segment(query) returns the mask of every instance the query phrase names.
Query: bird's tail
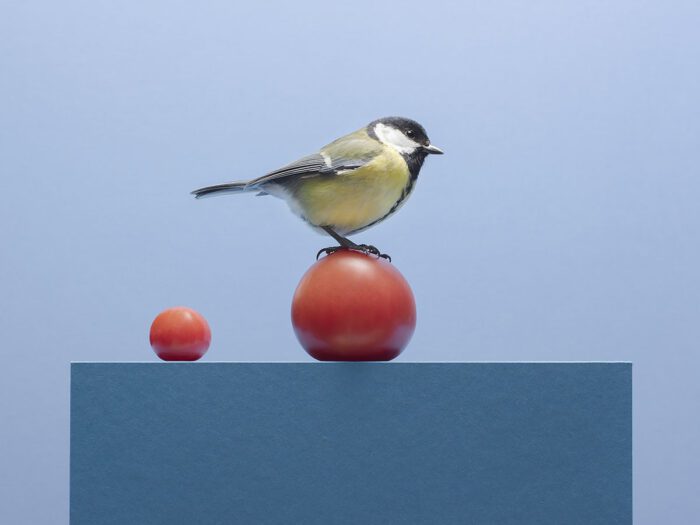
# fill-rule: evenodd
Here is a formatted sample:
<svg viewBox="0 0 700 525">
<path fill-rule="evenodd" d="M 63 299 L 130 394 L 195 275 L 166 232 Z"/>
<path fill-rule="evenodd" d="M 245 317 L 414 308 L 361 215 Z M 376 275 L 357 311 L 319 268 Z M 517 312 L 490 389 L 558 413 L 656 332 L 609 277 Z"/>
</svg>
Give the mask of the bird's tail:
<svg viewBox="0 0 700 525">
<path fill-rule="evenodd" d="M 248 185 L 248 182 L 230 182 L 232 183 L 227 183 L 210 186 L 197 189 L 191 192 L 197 199 L 221 194 L 236 193 L 255 190 Z"/>
</svg>

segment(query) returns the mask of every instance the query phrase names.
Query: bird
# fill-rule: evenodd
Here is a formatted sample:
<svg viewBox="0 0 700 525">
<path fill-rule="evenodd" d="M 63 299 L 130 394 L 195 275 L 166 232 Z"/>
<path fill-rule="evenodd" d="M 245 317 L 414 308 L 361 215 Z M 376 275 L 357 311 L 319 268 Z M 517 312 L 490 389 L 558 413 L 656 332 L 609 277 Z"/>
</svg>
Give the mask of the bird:
<svg viewBox="0 0 700 525">
<path fill-rule="evenodd" d="M 343 248 L 364 251 L 391 260 L 390 256 L 382 253 L 373 245 L 357 244 L 346 237 L 363 231 L 381 222 L 396 212 L 406 201 L 413 191 L 420 171 L 427 156 L 444 152 L 431 143 L 423 126 L 408 118 L 391 116 L 377 119 L 360 129 L 337 139 L 323 147 L 319 151 L 252 180 L 231 182 L 200 188 L 191 192 L 197 199 L 215 195 L 252 192 L 258 195 L 271 195 L 285 200 L 291 211 L 319 232 L 329 235 L 340 245 L 319 250 L 317 257 Z"/>
</svg>

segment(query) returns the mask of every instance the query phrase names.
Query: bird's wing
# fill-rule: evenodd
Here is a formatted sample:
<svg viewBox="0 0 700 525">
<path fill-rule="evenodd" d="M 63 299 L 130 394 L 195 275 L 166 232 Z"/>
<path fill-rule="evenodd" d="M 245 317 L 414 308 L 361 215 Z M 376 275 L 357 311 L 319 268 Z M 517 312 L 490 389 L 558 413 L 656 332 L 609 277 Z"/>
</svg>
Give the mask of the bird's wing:
<svg viewBox="0 0 700 525">
<path fill-rule="evenodd" d="M 307 178 L 319 176 L 334 176 L 358 169 L 374 159 L 381 151 L 380 143 L 368 137 L 364 128 L 335 141 L 322 148 L 319 153 L 306 156 L 292 163 L 249 182 L 248 187 L 255 187 L 273 181 L 291 178 Z"/>
<path fill-rule="evenodd" d="M 342 158 L 332 158 L 327 155 L 317 153 L 302 158 L 294 162 L 255 179 L 251 180 L 247 185 L 249 187 L 259 186 L 266 183 L 282 179 L 293 178 L 305 178 L 319 176 L 330 176 L 356 169 L 364 165 L 374 157 L 354 159 Z"/>
</svg>

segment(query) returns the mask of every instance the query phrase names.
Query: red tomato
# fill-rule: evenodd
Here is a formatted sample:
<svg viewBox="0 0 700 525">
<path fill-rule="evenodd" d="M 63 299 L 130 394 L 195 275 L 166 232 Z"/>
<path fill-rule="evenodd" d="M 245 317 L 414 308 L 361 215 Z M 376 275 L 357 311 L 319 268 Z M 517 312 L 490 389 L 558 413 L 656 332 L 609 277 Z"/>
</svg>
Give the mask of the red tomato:
<svg viewBox="0 0 700 525">
<path fill-rule="evenodd" d="M 211 340 L 211 334 L 209 326 L 204 317 L 194 310 L 186 307 L 174 307 L 165 310 L 158 315 L 152 323 L 150 331 L 150 343 L 156 353 L 162 360 L 171 361 L 196 361 L 206 353 Z"/>
<path fill-rule="evenodd" d="M 297 337 L 301 344 L 312 357 L 322 361 L 388 361 L 399 355 L 409 341 L 415 329 L 416 319 L 415 301 L 408 283 L 394 266 L 385 259 L 350 250 L 339 250 L 323 258 L 314 264 L 302 278 L 295 292 L 292 304 L 292 322 Z"/>
</svg>

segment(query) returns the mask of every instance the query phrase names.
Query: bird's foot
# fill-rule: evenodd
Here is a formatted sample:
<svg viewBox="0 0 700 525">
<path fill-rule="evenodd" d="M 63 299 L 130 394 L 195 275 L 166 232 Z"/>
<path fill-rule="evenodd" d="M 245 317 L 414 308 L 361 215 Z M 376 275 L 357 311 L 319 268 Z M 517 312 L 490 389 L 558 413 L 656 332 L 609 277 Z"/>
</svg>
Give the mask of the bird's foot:
<svg viewBox="0 0 700 525">
<path fill-rule="evenodd" d="M 379 258 L 383 258 L 391 262 L 391 257 L 387 254 L 381 253 L 378 248 L 372 245 L 360 244 L 362 245 L 358 245 L 358 249 L 363 252 L 369 254 L 374 255 Z"/>
<path fill-rule="evenodd" d="M 391 262 L 391 258 L 388 254 L 384 254 L 379 251 L 376 247 L 371 245 L 362 244 L 350 247 L 342 246 L 336 246 L 324 248 L 318 251 L 316 257 L 317 261 L 322 254 L 329 255 L 337 251 L 345 249 L 350 249 L 360 251 L 366 254 L 370 254 L 375 256 L 379 258 L 383 258 Z"/>
<path fill-rule="evenodd" d="M 322 249 L 318 251 L 316 256 L 316 260 L 318 260 L 321 255 L 322 254 L 329 255 L 335 252 L 340 250 L 347 249 L 346 247 L 340 246 L 334 246 L 332 247 L 327 247 Z"/>
</svg>

